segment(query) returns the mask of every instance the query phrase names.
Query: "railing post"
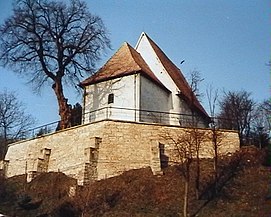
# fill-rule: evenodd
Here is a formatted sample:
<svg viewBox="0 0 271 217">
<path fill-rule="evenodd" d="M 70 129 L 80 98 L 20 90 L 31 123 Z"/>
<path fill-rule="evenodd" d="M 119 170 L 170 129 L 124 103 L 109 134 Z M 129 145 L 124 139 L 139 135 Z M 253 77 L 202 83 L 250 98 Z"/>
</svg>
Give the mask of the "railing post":
<svg viewBox="0 0 271 217">
<path fill-rule="evenodd" d="M 162 113 L 160 113 L 160 123 L 162 123 Z"/>
</svg>

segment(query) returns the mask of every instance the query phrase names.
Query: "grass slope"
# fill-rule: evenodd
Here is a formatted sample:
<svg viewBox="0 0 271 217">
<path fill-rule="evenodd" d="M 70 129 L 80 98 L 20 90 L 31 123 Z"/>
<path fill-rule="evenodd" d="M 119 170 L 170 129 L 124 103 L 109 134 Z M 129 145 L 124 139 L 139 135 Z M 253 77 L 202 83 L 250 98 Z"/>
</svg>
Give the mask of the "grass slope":
<svg viewBox="0 0 271 217">
<path fill-rule="evenodd" d="M 0 179 L 0 210 L 11 216 L 66 216 L 82 216 L 86 217 L 93 216 L 115 217 L 124 216 L 145 216 L 149 217 L 170 216 L 182 216 L 183 193 L 184 183 L 179 166 L 172 166 L 164 169 L 164 175 L 160 176 L 153 176 L 150 168 L 146 168 L 128 171 L 119 176 L 95 182 L 87 186 L 81 187 L 77 186 L 76 196 L 70 197 L 70 186 L 76 186 L 76 180 L 68 177 L 61 173 L 46 173 L 39 176 L 29 183 L 25 183 L 25 176 L 14 177 L 6 180 Z M 265 151 L 260 151 L 253 147 L 243 148 L 232 156 L 224 157 L 219 160 L 219 170 L 220 174 L 219 183 L 220 191 L 216 197 L 212 197 L 212 159 L 201 159 L 201 185 L 200 187 L 201 199 L 196 201 L 194 188 L 195 184 L 195 164 L 192 165 L 191 174 L 192 172 L 189 199 L 189 210 L 190 216 L 215 217 L 226 217 L 230 216 L 235 217 L 271 217 L 271 212 L 270 187 L 270 168 L 262 165 L 266 156 Z M 25 209 L 24 204 L 33 205 L 32 209 Z"/>
</svg>

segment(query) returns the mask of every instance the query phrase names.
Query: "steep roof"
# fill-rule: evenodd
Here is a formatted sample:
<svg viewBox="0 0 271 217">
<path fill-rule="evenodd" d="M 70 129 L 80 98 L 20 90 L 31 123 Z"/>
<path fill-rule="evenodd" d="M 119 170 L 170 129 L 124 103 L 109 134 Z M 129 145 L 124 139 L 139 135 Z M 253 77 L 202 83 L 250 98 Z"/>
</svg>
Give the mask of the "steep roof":
<svg viewBox="0 0 271 217">
<path fill-rule="evenodd" d="M 154 74 L 146 63 L 138 52 L 133 48 L 126 42 L 119 48 L 119 49 L 107 62 L 103 67 L 98 70 L 98 72 L 93 75 L 80 83 L 82 86 L 86 86 L 92 84 L 108 80 L 133 74 L 140 73 L 153 81 L 160 86 L 166 89 L 165 87 Z"/>
<path fill-rule="evenodd" d="M 148 40 L 152 48 L 156 54 L 163 66 L 166 70 L 180 91 L 180 92 L 179 96 L 186 100 L 188 104 L 193 103 L 193 107 L 196 109 L 205 116 L 209 117 L 209 116 L 198 100 L 194 93 L 192 91 L 188 83 L 183 75 L 181 71 L 166 55 L 158 46 L 147 34 L 143 32 L 140 38 L 136 47 L 137 47 L 140 42 L 141 38 L 145 36 Z"/>
</svg>

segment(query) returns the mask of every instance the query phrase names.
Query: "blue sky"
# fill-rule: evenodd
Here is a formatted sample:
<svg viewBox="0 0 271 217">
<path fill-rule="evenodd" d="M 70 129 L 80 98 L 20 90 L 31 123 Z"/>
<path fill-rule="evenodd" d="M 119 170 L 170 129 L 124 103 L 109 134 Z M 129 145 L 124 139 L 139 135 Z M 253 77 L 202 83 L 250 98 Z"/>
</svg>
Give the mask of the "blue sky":
<svg viewBox="0 0 271 217">
<path fill-rule="evenodd" d="M 97 69 L 106 62 L 121 45 L 125 40 L 134 47 L 142 31 L 146 32 L 181 70 L 187 76 L 191 70 L 199 70 L 204 80 L 201 86 L 201 92 L 205 93 L 206 87 L 209 83 L 222 91 L 234 90 L 232 91 L 245 90 L 252 93 L 252 98 L 259 102 L 270 98 L 270 69 L 266 65 L 270 59 L 270 38 L 271 34 L 270 21 L 270 0 L 248 0 L 244 1 L 228 0 L 150 0 L 87 0 L 89 9 L 92 13 L 101 17 L 109 32 L 112 44 L 112 50 L 107 52 L 97 65 Z M 32 114 L 37 120 L 37 125 L 43 124 L 58 120 L 58 109 L 56 100 L 51 88 L 44 88 L 40 95 L 34 94 L 30 86 L 25 85 L 26 81 L 7 69 L 0 68 L 0 92 L 4 89 L 17 92 L 18 97 L 25 105 L 28 113 Z M 0 22 L 2 23 L 5 18 L 12 13 L 12 1 L 0 0 Z M 71 104 L 82 101 L 81 96 L 71 90 L 67 90 L 66 94 Z M 204 107 L 208 112 L 208 106 L 206 100 L 202 99 Z M 181 65 L 179 64 L 182 60 L 186 61 Z"/>
</svg>

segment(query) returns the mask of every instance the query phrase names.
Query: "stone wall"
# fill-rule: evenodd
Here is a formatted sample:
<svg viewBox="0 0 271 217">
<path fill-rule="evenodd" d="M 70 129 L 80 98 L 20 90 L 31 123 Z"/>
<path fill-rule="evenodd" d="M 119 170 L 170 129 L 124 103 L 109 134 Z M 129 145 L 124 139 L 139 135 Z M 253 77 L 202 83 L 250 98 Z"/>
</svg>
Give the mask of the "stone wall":
<svg viewBox="0 0 271 217">
<path fill-rule="evenodd" d="M 151 166 L 154 173 L 159 173 L 164 166 L 178 160 L 176 153 L 176 147 L 172 142 L 172 138 L 177 138 L 189 129 L 173 126 L 168 126 L 164 125 L 117 121 L 102 121 L 71 128 L 48 135 L 29 140 L 18 142 L 10 145 L 4 162 L 9 162 L 5 170 L 8 177 L 27 173 L 30 181 L 38 172 L 59 171 L 77 179 L 80 185 L 94 180 L 106 178 L 117 175 L 127 170 Z M 220 150 L 220 154 L 224 154 L 234 152 L 239 149 L 239 140 L 237 132 L 233 131 L 222 131 L 223 135 Z M 212 144 L 210 140 L 204 142 L 201 148 L 200 153 L 201 157 L 212 157 Z M 210 135 L 210 130 L 204 129 L 198 129 L 202 131 Z M 171 139 L 166 136 L 170 135 Z"/>
</svg>

